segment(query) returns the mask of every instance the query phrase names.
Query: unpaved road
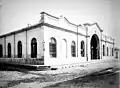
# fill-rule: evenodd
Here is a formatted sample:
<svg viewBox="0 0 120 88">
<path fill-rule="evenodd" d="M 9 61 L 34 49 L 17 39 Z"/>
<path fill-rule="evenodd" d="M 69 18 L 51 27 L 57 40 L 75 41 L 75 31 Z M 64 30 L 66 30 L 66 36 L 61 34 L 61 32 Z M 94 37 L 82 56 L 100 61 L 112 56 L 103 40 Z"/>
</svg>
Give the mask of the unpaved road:
<svg viewBox="0 0 120 88">
<path fill-rule="evenodd" d="M 10 71 L 0 71 L 0 88 L 9 88 L 7 87 L 16 88 L 40 88 L 49 86 L 57 84 L 65 81 L 72 80 L 74 79 L 83 77 L 92 73 L 98 72 L 106 68 L 110 68 L 113 67 L 118 68 L 119 66 L 119 62 L 116 60 L 112 61 L 99 63 L 90 64 L 84 67 L 77 67 L 73 68 L 61 69 L 50 71 L 52 70 L 44 71 L 30 71 L 26 72 Z M 91 88 L 93 87 L 89 87 L 87 88 Z"/>
</svg>

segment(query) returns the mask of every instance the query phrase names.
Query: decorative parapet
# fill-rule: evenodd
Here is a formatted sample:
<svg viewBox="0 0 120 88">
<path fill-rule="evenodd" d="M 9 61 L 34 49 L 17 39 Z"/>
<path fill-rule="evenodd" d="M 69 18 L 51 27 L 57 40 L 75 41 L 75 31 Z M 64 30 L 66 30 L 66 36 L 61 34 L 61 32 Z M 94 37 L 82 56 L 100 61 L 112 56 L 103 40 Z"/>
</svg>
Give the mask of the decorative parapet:
<svg viewBox="0 0 120 88">
<path fill-rule="evenodd" d="M 57 27 L 69 30 L 74 32 L 78 32 L 81 33 L 81 31 L 84 31 L 83 34 L 85 35 L 85 30 L 80 30 L 85 28 L 79 26 L 79 25 L 74 24 L 68 21 L 66 17 L 62 16 L 59 17 L 59 18 L 51 15 L 45 12 L 42 12 L 41 14 L 41 18 L 40 22 L 43 22 Z M 78 30 L 79 28 L 79 32 Z"/>
<path fill-rule="evenodd" d="M 95 23 L 89 24 L 91 23 L 86 23 L 82 25 L 89 27 L 92 26 L 96 25 L 94 26 L 98 26 L 96 27 L 98 28 L 100 32 L 104 32 L 103 31 L 100 27 L 96 21 Z"/>
</svg>

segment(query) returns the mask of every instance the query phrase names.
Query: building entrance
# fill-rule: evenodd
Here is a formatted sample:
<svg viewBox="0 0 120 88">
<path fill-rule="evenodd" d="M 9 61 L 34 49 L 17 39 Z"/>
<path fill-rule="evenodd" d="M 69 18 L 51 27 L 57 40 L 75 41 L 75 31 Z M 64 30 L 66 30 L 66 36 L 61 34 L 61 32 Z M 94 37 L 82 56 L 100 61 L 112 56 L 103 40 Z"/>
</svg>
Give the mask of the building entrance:
<svg viewBox="0 0 120 88">
<path fill-rule="evenodd" d="M 91 60 L 96 59 L 100 59 L 100 53 L 99 55 L 100 51 L 100 48 L 99 39 L 97 35 L 95 34 L 94 34 L 91 39 L 90 47 L 91 49 Z"/>
</svg>

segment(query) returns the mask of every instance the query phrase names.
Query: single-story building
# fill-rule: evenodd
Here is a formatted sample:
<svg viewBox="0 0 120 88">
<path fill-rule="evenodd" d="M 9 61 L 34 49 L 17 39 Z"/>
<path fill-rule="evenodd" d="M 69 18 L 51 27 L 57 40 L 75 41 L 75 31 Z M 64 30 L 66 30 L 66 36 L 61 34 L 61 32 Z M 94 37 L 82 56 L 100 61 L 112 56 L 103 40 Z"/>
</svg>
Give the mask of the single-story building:
<svg viewBox="0 0 120 88">
<path fill-rule="evenodd" d="M 105 35 L 103 29 L 101 29 L 98 23 L 94 23 L 90 24 L 91 23 L 86 23 L 82 25 L 77 25 L 72 23 L 68 21 L 66 17 L 60 16 L 61 17 L 56 17 L 45 12 L 41 12 L 41 16 L 40 20 L 37 24 L 33 25 L 29 25 L 28 27 L 2 35 L 0 37 L 0 61 L 2 61 L 12 63 L 30 64 L 35 65 L 45 65 L 49 66 L 54 65 L 60 65 L 76 63 L 84 62 L 94 60 L 101 60 L 106 59 L 112 57 L 114 58 L 114 48 L 115 42 L 114 38 Z"/>
</svg>

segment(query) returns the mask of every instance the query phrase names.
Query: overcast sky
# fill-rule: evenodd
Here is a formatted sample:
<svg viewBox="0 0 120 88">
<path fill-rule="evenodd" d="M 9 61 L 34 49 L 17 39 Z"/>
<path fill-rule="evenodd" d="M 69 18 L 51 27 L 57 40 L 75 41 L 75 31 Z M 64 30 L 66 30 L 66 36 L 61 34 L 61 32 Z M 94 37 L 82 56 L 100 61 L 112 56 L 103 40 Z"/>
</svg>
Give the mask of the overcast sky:
<svg viewBox="0 0 120 88">
<path fill-rule="evenodd" d="M 65 16 L 70 22 L 77 24 L 83 24 L 88 22 L 90 23 L 97 22 L 104 31 L 104 34 L 112 36 L 116 39 L 116 43 L 120 45 L 119 36 L 120 38 L 120 18 L 117 16 L 120 16 L 120 0 L 0 0 L 0 34 L 3 34 L 16 30 L 26 27 L 28 23 L 30 24 L 34 24 L 39 22 L 40 18 L 40 12 L 44 11 L 50 14 L 58 17 L 61 15 Z"/>
</svg>

